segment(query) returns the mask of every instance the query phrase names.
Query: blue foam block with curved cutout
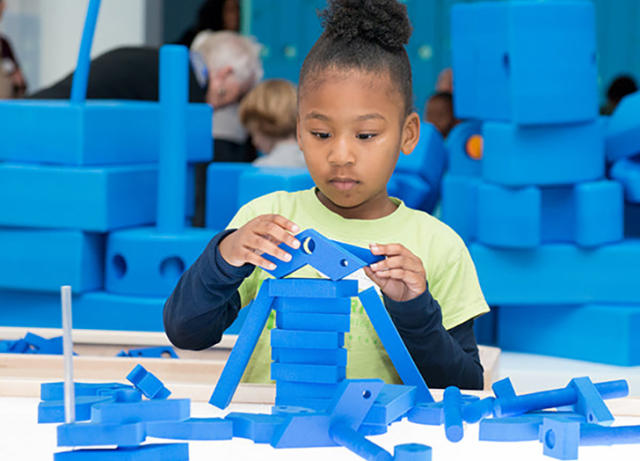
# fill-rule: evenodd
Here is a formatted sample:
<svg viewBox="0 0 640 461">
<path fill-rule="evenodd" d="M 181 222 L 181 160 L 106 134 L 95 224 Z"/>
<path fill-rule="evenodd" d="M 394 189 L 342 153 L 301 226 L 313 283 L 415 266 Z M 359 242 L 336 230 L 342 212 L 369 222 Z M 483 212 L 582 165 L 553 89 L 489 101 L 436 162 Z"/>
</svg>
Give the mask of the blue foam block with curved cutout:
<svg viewBox="0 0 640 461">
<path fill-rule="evenodd" d="M 454 176 L 475 177 L 477 178 L 481 176 L 482 158 L 475 158 L 469 155 L 468 144 L 470 139 L 475 136 L 481 138 L 482 134 L 482 125 L 479 121 L 472 120 L 459 123 L 451 130 L 446 140 L 446 147 L 448 151 L 448 174 Z"/>
<path fill-rule="evenodd" d="M 116 445 L 122 447 L 132 447 L 140 445 L 146 438 L 146 432 L 144 423 L 138 422 L 139 423 L 120 424 L 80 423 L 74 423 L 62 424 L 57 427 L 57 446 L 86 446 L 109 445 Z"/>
<path fill-rule="evenodd" d="M 87 233 L 75 230 L 58 230 L 20 229 L 0 228 L 0 288 L 5 289 L 53 292 L 59 293 L 60 285 L 71 285 L 75 293 L 79 293 L 102 289 L 104 282 L 104 259 L 105 237 L 97 233 Z"/>
<path fill-rule="evenodd" d="M 346 314 L 303 313 L 296 312 L 277 312 L 276 319 L 276 326 L 282 329 L 293 330 L 316 331 L 325 331 L 348 332 L 350 329 L 350 316 Z"/>
<path fill-rule="evenodd" d="M 281 380 L 288 381 L 314 383 L 338 383 L 346 378 L 346 366 L 303 364 L 297 364 L 272 362 L 271 367 L 271 379 L 276 381 Z"/>
<path fill-rule="evenodd" d="M 63 400 L 50 400 L 46 401 L 41 401 L 38 406 L 38 423 L 56 423 L 65 421 L 65 409 Z M 92 411 L 93 406 L 100 404 L 107 404 L 114 401 L 114 396 L 97 396 L 80 396 L 75 398 L 75 417 L 76 421 L 85 421 L 91 419 Z"/>
<path fill-rule="evenodd" d="M 207 229 L 185 229 L 182 233 L 172 234 L 159 233 L 155 228 L 137 228 L 110 233 L 107 239 L 105 288 L 107 292 L 124 295 L 136 296 L 167 297 L 172 291 L 183 272 L 194 262 L 217 232 Z"/>
<path fill-rule="evenodd" d="M 249 439 L 257 443 L 270 443 L 277 429 L 287 422 L 288 417 L 283 415 L 261 414 L 233 412 L 226 415 L 225 419 L 231 421 L 233 425 L 233 437 Z"/>
<path fill-rule="evenodd" d="M 317 305 L 321 312 L 333 312 L 333 310 L 327 309 L 326 303 L 330 303 L 335 302 L 340 314 L 344 309 L 344 301 L 334 299 L 356 296 L 358 293 L 358 280 L 343 280 L 337 281 L 322 279 L 288 278 L 271 280 L 269 287 L 269 296 L 274 297 L 301 298 L 330 298 L 330 301 L 320 301 Z M 298 303 L 298 301 L 282 300 L 281 305 Z M 302 304 L 300 304 L 300 309 L 303 309 Z"/>
<path fill-rule="evenodd" d="M 640 93 L 632 93 L 623 98 L 618 105 L 612 115 L 608 118 L 605 139 L 606 153 L 608 161 L 614 161 L 633 156 L 640 153 L 640 144 L 638 141 L 640 134 Z"/>
<path fill-rule="evenodd" d="M 102 403 L 93 405 L 91 409 L 91 420 L 96 423 L 115 424 L 124 424 L 137 422 L 156 421 L 181 421 L 189 418 L 190 414 L 190 399 L 157 399 L 155 400 L 144 400 L 139 402 L 121 403 Z"/>
<path fill-rule="evenodd" d="M 230 440 L 233 436 L 233 423 L 231 420 L 219 418 L 190 418 L 183 421 L 153 421 L 145 423 L 146 431 L 147 436 L 159 438 L 183 440 Z"/>
<path fill-rule="evenodd" d="M 155 375 L 149 372 L 141 365 L 137 364 L 131 372 L 126 377 L 143 395 L 149 399 L 167 399 L 171 393 Z"/>
<path fill-rule="evenodd" d="M 189 461 L 189 451 L 188 444 L 184 443 L 177 443 L 175 444 L 149 444 L 134 448 L 96 449 L 85 449 L 54 453 L 54 461 L 157 461 L 161 460 L 166 461 Z"/>
<path fill-rule="evenodd" d="M 126 166 L 94 167 L 67 167 L 3 163 L 0 167 L 0 226 L 71 229 L 98 232 L 108 232 L 119 228 L 139 226 L 154 223 L 156 214 L 157 176 L 157 165 L 147 164 Z"/>
<path fill-rule="evenodd" d="M 270 331 L 271 339 L 271 346 L 278 348 L 322 349 L 340 348 L 344 346 L 344 333 L 317 331 L 303 331 L 283 330 L 275 328 Z"/>
</svg>

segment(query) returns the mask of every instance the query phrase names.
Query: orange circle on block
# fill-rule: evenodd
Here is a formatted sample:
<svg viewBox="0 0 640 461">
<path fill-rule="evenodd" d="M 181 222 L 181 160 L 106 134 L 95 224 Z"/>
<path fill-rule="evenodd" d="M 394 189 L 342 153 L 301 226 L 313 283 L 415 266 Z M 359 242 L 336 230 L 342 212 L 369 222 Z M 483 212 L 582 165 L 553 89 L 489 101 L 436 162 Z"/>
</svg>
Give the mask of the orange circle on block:
<svg viewBox="0 0 640 461">
<path fill-rule="evenodd" d="M 483 139 L 481 135 L 475 134 L 468 138 L 465 148 L 467 155 L 471 158 L 475 160 L 481 160 L 483 156 Z"/>
</svg>

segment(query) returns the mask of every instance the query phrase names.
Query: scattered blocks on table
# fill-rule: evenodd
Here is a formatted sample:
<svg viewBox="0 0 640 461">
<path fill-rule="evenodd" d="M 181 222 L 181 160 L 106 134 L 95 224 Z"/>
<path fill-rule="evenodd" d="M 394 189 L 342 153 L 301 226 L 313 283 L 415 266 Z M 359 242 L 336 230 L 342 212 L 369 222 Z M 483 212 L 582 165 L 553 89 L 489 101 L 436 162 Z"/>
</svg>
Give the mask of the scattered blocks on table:
<svg viewBox="0 0 640 461">
<path fill-rule="evenodd" d="M 542 439 L 544 455 L 563 460 L 572 460 L 578 458 L 578 450 L 580 443 L 580 422 L 574 421 L 561 421 L 549 418 L 545 418 L 540 430 Z"/>
<path fill-rule="evenodd" d="M 156 216 L 157 170 L 155 165 L 146 164 L 142 165 L 92 168 L 66 167 L 4 163 L 0 165 L 0 226 L 72 229 L 96 232 L 107 232 L 116 229 L 154 223 Z"/>
<path fill-rule="evenodd" d="M 256 443 L 270 443 L 277 429 L 288 421 L 288 417 L 283 415 L 259 414 L 233 412 L 228 414 L 225 418 L 233 423 L 233 436 L 252 440 Z"/>
<path fill-rule="evenodd" d="M 290 312 L 278 312 L 276 318 L 276 326 L 281 329 L 311 331 L 325 331 L 348 332 L 350 328 L 350 315 L 341 314 L 306 313 Z"/>
<path fill-rule="evenodd" d="M 142 423 L 118 424 L 82 423 L 68 423 L 57 426 L 57 442 L 58 446 L 86 446 L 109 445 L 116 445 L 122 447 L 132 447 L 140 445 L 146 439 L 145 425 Z"/>
<path fill-rule="evenodd" d="M 61 285 L 72 285 L 75 293 L 102 289 L 104 282 L 104 254 L 105 240 L 104 236 L 96 233 L 86 233 L 75 230 L 58 230 L 18 229 L 0 228 L 0 288 L 17 290 L 45 291 L 58 293 Z"/>
<path fill-rule="evenodd" d="M 326 365 L 341 366 L 346 368 L 347 362 L 347 350 L 343 348 L 327 349 L 310 349 L 288 348 L 282 348 L 272 347 L 272 359 L 278 363 L 287 364 L 297 364 Z"/>
<path fill-rule="evenodd" d="M 327 349 L 340 348 L 344 346 L 344 333 L 319 331 L 303 331 L 283 330 L 275 328 L 270 331 L 272 348 L 289 348 L 312 349 Z"/>
<path fill-rule="evenodd" d="M 176 444 L 149 444 L 134 448 L 98 449 L 85 449 L 54 453 L 54 461 L 157 461 L 161 460 L 182 461 L 189 461 L 189 453 L 188 444 L 184 443 Z"/>
<path fill-rule="evenodd" d="M 63 340 L 62 336 L 47 339 L 27 331 L 24 340 L 29 344 L 31 353 L 41 354 L 62 355 L 63 353 Z"/>
<path fill-rule="evenodd" d="M 568 386 L 575 388 L 577 395 L 577 401 L 574 407 L 574 411 L 584 416 L 588 423 L 607 424 L 611 424 L 614 418 L 594 384 L 588 377 L 573 378 Z"/>
<path fill-rule="evenodd" d="M 415 443 L 410 443 L 408 444 L 402 444 L 394 446 L 394 461 L 431 461 L 432 457 L 432 447 Z"/>
<path fill-rule="evenodd" d="M 146 431 L 147 436 L 159 438 L 183 440 L 230 440 L 233 436 L 233 423 L 231 420 L 218 418 L 190 418 L 183 421 L 153 421 L 145 423 Z"/>
<path fill-rule="evenodd" d="M 187 419 L 190 415 L 190 399 L 172 399 L 160 400 L 159 399 L 128 403 L 103 403 L 94 405 L 91 409 L 91 418 L 92 422 L 109 424 L 122 424 L 138 422 L 155 421 L 178 421 Z"/>
<path fill-rule="evenodd" d="M 312 314 L 317 315 L 348 316 L 351 312 L 351 300 L 349 297 L 331 298 L 305 298 L 282 295 L 274 300 L 273 308 L 279 313 L 289 313 L 304 314 L 308 315 Z M 281 281 L 294 280 L 296 279 L 284 279 Z"/>
<path fill-rule="evenodd" d="M 416 388 L 412 386 L 385 384 L 362 424 L 375 425 L 388 425 L 402 417 L 414 407 L 415 401 Z"/>
<path fill-rule="evenodd" d="M 171 393 L 157 377 L 145 369 L 142 365 L 138 364 L 134 368 L 127 376 L 127 379 L 146 397 L 150 399 L 167 399 Z"/>
<path fill-rule="evenodd" d="M 545 418 L 583 422 L 585 421 L 584 417 L 575 413 L 570 412 L 552 411 L 539 411 L 517 416 L 498 418 L 487 418 L 480 421 L 479 426 L 479 440 L 485 441 L 504 442 L 532 441 L 538 440 L 539 436 L 540 428 Z"/>
<path fill-rule="evenodd" d="M 169 346 L 161 346 L 157 347 L 136 348 L 125 351 L 124 350 L 119 353 L 118 356 L 129 357 L 145 357 L 162 358 L 166 357 L 175 358 L 179 358 L 173 347 Z"/>
<path fill-rule="evenodd" d="M 168 297 L 182 274 L 199 256 L 216 233 L 215 230 L 186 228 L 182 233 L 174 234 L 161 233 L 155 228 L 139 228 L 119 231 L 110 233 L 107 239 L 105 289 L 110 293 L 133 296 Z"/>
<path fill-rule="evenodd" d="M 320 279 L 286 278 L 270 280 L 268 294 L 272 297 L 311 298 L 327 298 L 331 299 L 330 303 L 335 303 L 340 306 L 340 312 L 335 313 L 341 313 L 343 308 L 342 301 L 336 301 L 336 298 L 346 298 L 358 295 L 358 284 L 357 280 L 343 280 L 337 281 Z M 284 299 L 281 303 L 287 303 Z"/>
<path fill-rule="evenodd" d="M 620 159 L 630 157 L 640 153 L 640 144 L 638 141 L 640 134 L 640 93 L 633 93 L 623 98 L 612 115 L 607 122 L 605 141 L 607 159 L 610 161 L 616 161 Z"/>
<path fill-rule="evenodd" d="M 92 409 L 94 405 L 104 405 L 114 401 L 113 396 L 97 396 L 79 396 L 75 398 L 75 413 L 76 421 L 84 421 L 92 419 Z M 41 401 L 38 405 L 38 423 L 57 423 L 65 421 L 65 409 L 63 400 L 50 400 L 46 401 Z"/>
<path fill-rule="evenodd" d="M 90 383 L 74 382 L 74 394 L 76 397 L 85 396 L 97 396 L 100 390 L 123 389 L 132 389 L 132 387 L 128 385 L 119 383 Z M 64 382 L 50 382 L 46 383 L 41 383 L 40 390 L 40 397 L 42 401 L 63 400 L 64 398 Z"/>
<path fill-rule="evenodd" d="M 338 383 L 346 378 L 346 366 L 298 364 L 282 363 L 273 362 L 271 365 L 271 379 L 288 381 L 314 383 Z"/>
</svg>

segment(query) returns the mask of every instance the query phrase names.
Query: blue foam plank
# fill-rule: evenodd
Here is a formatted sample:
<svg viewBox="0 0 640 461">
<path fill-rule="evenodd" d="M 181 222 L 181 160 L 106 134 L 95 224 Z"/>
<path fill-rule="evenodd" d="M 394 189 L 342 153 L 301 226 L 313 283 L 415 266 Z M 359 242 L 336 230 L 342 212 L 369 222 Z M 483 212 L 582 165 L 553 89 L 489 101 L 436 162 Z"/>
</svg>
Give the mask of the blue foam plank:
<svg viewBox="0 0 640 461">
<path fill-rule="evenodd" d="M 74 393 L 76 397 L 85 396 L 96 396 L 100 390 L 113 389 L 131 389 L 131 386 L 119 383 L 90 383 L 74 382 Z M 49 382 L 47 383 L 41 383 L 40 390 L 40 397 L 42 401 L 59 400 L 64 400 L 64 382 Z"/>
<path fill-rule="evenodd" d="M 77 423 L 70 423 L 68 424 L 62 424 L 57 427 L 57 442 L 58 446 L 83 446 L 114 445 L 128 447 L 132 447 L 140 445 L 146 439 L 145 425 L 142 423 L 119 424 Z"/>
<path fill-rule="evenodd" d="M 94 405 L 91 409 L 91 418 L 92 422 L 109 424 L 124 424 L 137 422 L 156 421 L 179 421 L 189 418 L 190 412 L 190 399 L 167 399 L 165 400 L 146 400 L 138 402 L 124 403 L 105 403 Z"/>
<path fill-rule="evenodd" d="M 433 399 L 424 380 L 402 340 L 394 324 L 376 290 L 373 287 L 362 292 L 358 295 L 364 308 L 368 315 L 374 328 L 386 350 L 390 359 L 403 382 L 404 385 L 416 387 L 416 402 L 432 402 Z"/>
<path fill-rule="evenodd" d="M 640 324 L 640 305 L 614 305 L 594 304 L 578 306 L 547 305 L 539 306 L 504 306 L 500 314 L 498 329 L 498 344 L 505 350 L 557 356 L 623 366 L 633 366 L 640 365 L 640 340 L 634 332 Z M 598 342 L 594 343 L 593 338 L 598 338 Z"/>
<path fill-rule="evenodd" d="M 444 423 L 443 402 L 430 402 L 428 403 L 419 403 L 412 409 L 408 412 L 407 417 L 409 421 L 417 424 L 430 425 L 440 425 Z"/>
<path fill-rule="evenodd" d="M 589 123 L 556 126 L 550 125 L 530 127 L 520 127 L 510 123 L 486 122 L 483 126 L 483 137 L 484 141 L 482 165 L 482 175 L 485 180 L 498 184 L 515 187 L 533 185 L 562 185 L 599 179 L 604 176 L 604 148 L 601 122 L 597 120 Z"/>
<path fill-rule="evenodd" d="M 640 153 L 640 146 L 637 139 L 640 135 L 640 93 L 636 92 L 626 96 L 621 100 L 612 116 L 608 118 L 605 137 L 606 154 L 609 161 L 614 161 L 633 156 Z"/>
<path fill-rule="evenodd" d="M 230 354 L 210 399 L 209 403 L 220 408 L 226 408 L 229 404 L 243 374 L 271 311 L 273 300 L 269 295 L 270 280 L 265 280 L 262 285 L 258 294 L 254 301 L 245 321 L 242 326 L 237 341 Z"/>
<path fill-rule="evenodd" d="M 50 400 L 48 401 L 41 401 L 38 405 L 38 423 L 56 423 L 65 421 L 64 400 Z M 99 404 L 107 404 L 115 399 L 111 396 L 80 396 L 75 398 L 75 415 L 76 421 L 85 421 L 91 419 L 92 407 Z"/>
<path fill-rule="evenodd" d="M 159 438 L 183 440 L 230 440 L 233 436 L 233 424 L 231 420 L 218 418 L 191 418 L 184 421 L 154 421 L 145 423 L 146 431 L 147 436 Z"/>
<path fill-rule="evenodd" d="M 220 229 L 226 228 L 238 210 L 237 198 L 239 191 L 238 184 L 240 175 L 245 171 L 254 168 L 250 164 L 244 163 L 234 163 L 212 162 L 207 169 L 205 212 L 205 222 L 207 228 Z"/>
<path fill-rule="evenodd" d="M 574 413 L 568 412 L 557 412 L 549 411 L 547 412 L 536 412 L 523 415 L 501 418 L 486 418 L 480 421 L 479 426 L 479 440 L 485 441 L 504 442 L 533 441 L 539 439 L 539 430 L 544 418 L 562 419 L 580 421 L 584 421 L 583 417 Z"/>
<path fill-rule="evenodd" d="M 160 119 L 160 107 L 158 103 L 137 101 L 118 101 L 92 100 L 80 105 L 62 101 L 21 100 L 17 101 L 4 101 L 0 106 L 0 119 L 7 130 L 0 156 L 0 160 L 28 163 L 38 163 L 83 166 L 114 165 L 157 162 L 160 145 L 158 130 Z M 187 150 L 189 162 L 211 161 L 212 149 L 211 124 L 211 107 L 206 104 L 189 104 L 187 111 Z"/>
<path fill-rule="evenodd" d="M 309 189 L 314 186 L 313 179 L 306 168 L 288 168 L 266 167 L 253 167 L 242 171 L 238 179 L 237 194 L 237 207 L 239 208 L 253 199 L 276 191 L 285 191 L 292 192 Z M 230 191 L 225 191 L 227 198 Z"/>
<path fill-rule="evenodd" d="M 277 405 L 272 406 L 271 410 L 271 414 L 276 415 L 280 415 L 284 416 L 306 414 L 311 414 L 316 411 L 309 408 L 293 406 L 281 405 L 275 404 Z M 331 403 L 328 399 L 326 403 Z"/>
<path fill-rule="evenodd" d="M 32 353 L 41 354 L 63 355 L 63 342 L 62 336 L 47 339 L 27 331 L 27 333 L 23 339 L 30 345 Z"/>
<path fill-rule="evenodd" d="M 347 366 L 347 350 L 342 348 L 330 349 L 309 349 L 287 348 L 280 348 L 272 347 L 272 360 L 284 364 L 289 363 L 293 363 L 317 365 L 322 365 Z"/>
<path fill-rule="evenodd" d="M 348 316 L 351 311 L 351 299 L 347 297 L 341 298 L 306 298 L 283 296 L 279 296 L 274 301 L 274 309 L 279 313 L 294 313 L 317 314 L 330 314 L 344 316 Z M 292 279 L 283 279 L 287 281 Z"/>
<path fill-rule="evenodd" d="M 587 423 L 607 424 L 611 424 L 614 418 L 596 387 L 590 379 L 586 377 L 581 377 L 572 379 L 569 386 L 574 388 L 577 392 L 578 399 L 574 407 L 574 411 L 585 416 Z"/>
<path fill-rule="evenodd" d="M 98 290 L 102 288 L 104 283 L 104 257 L 105 239 L 103 235 L 72 230 L 55 230 L 15 229 L 1 228 L 0 233 L 0 288 L 18 290 L 54 292 L 58 293 L 61 285 L 72 285 L 75 293 Z"/>
<path fill-rule="evenodd" d="M 394 446 L 394 461 L 431 461 L 432 457 L 432 447 L 415 443 L 409 443 L 407 444 L 402 444 Z"/>
<path fill-rule="evenodd" d="M 160 346 L 158 347 L 134 348 L 127 351 L 121 351 L 122 355 L 118 354 L 118 356 L 137 357 L 144 357 L 161 358 L 166 357 L 175 358 L 179 358 L 173 347 L 169 346 Z"/>
<path fill-rule="evenodd" d="M 631 158 L 629 159 L 623 159 L 616 161 L 610 171 L 611 177 L 619 182 L 622 186 L 624 190 L 624 195 L 627 202 L 636 204 L 640 202 L 640 158 Z M 640 145 L 638 148 L 640 152 Z"/>
<path fill-rule="evenodd" d="M 357 296 L 358 292 L 358 284 L 357 280 L 343 280 L 337 281 L 321 279 L 286 278 L 288 279 L 278 279 L 270 281 L 269 290 L 269 296 L 276 297 L 309 298 L 330 298 L 329 303 L 335 303 L 340 306 L 340 311 L 335 313 L 341 313 L 343 308 L 343 301 L 336 301 L 335 298 L 341 298 Z M 288 301 L 283 300 L 282 304 L 288 304 Z M 317 306 L 324 305 L 324 303 L 319 302 Z"/>
<path fill-rule="evenodd" d="M 164 234 L 153 228 L 137 228 L 109 233 L 107 240 L 106 254 L 105 287 L 107 292 L 124 295 L 135 296 L 165 297 L 169 296 L 182 274 L 199 256 L 217 231 L 206 229 L 186 229 L 181 233 Z"/>
<path fill-rule="evenodd" d="M 290 254 L 292 258 L 288 263 L 265 254 L 264 257 L 276 264 L 276 269 L 267 271 L 276 278 L 282 278 L 292 273 L 298 269 L 308 264 L 332 280 L 336 281 L 354 272 L 368 264 L 322 235 L 313 229 L 307 229 L 296 235 L 301 244 L 298 249 L 294 249 L 282 242 L 279 246 Z"/>
<path fill-rule="evenodd" d="M 150 399 L 159 399 L 159 400 L 168 398 L 171 393 L 164 385 L 161 380 L 151 373 L 146 370 L 142 365 L 137 364 L 131 372 L 126 377 L 144 396 Z"/>
<path fill-rule="evenodd" d="M 461 238 L 467 243 L 474 240 L 477 236 L 478 218 L 478 191 L 481 181 L 477 178 L 460 176 L 448 174 L 443 178 L 442 191 L 442 220 L 456 231 Z"/>
<path fill-rule="evenodd" d="M 325 331 L 348 332 L 350 329 L 350 316 L 341 314 L 308 313 L 290 312 L 277 312 L 276 321 L 276 326 L 282 329 L 293 330 L 316 331 Z"/>
<path fill-rule="evenodd" d="M 0 165 L 0 226 L 75 229 L 98 232 L 107 232 L 118 228 L 138 226 L 153 223 L 156 215 L 157 172 L 156 165 L 145 164 L 129 166 L 116 166 L 95 168 L 65 167 L 5 163 Z"/>
<path fill-rule="evenodd" d="M 340 348 L 344 346 L 344 333 L 315 331 L 301 331 L 283 330 L 275 328 L 270 331 L 271 339 L 271 346 L 278 348 L 322 349 Z"/>
<path fill-rule="evenodd" d="M 132 388 L 105 388 L 97 390 L 97 395 L 102 396 L 112 396 L 115 402 L 119 403 L 123 403 L 140 402 L 142 399 L 142 393 L 138 389 Z"/>
<path fill-rule="evenodd" d="M 73 297 L 73 328 L 84 329 L 146 331 L 153 331 L 160 332 L 164 331 L 162 319 L 162 314 L 165 298 L 149 298 L 115 295 L 102 292 L 90 292 Z M 10 309 L 0 309 L 0 324 L 5 326 L 43 328 L 61 328 L 60 305 L 60 294 L 0 290 L 0 305 L 13 307 Z"/>
<path fill-rule="evenodd" d="M 273 362 L 271 365 L 271 379 L 276 381 L 281 380 L 288 381 L 314 383 L 338 383 L 346 378 L 346 367 L 342 366 L 301 364 L 294 364 Z"/>
<path fill-rule="evenodd" d="M 54 453 L 54 461 L 157 461 L 161 460 L 182 461 L 189 461 L 189 453 L 188 444 L 184 443 L 176 444 L 149 444 L 134 448 L 98 449 L 85 449 Z"/>
<path fill-rule="evenodd" d="M 295 408 L 304 410 L 308 412 L 313 411 L 326 411 L 331 403 L 331 399 L 313 398 L 303 398 L 286 395 L 276 395 L 275 402 L 276 405 L 283 408 Z"/>
<path fill-rule="evenodd" d="M 331 425 L 329 432 L 331 437 L 334 442 L 348 449 L 359 456 L 367 460 L 386 461 L 394 461 L 392 455 L 381 447 L 372 442 L 352 428 L 339 421 Z"/>
<path fill-rule="evenodd" d="M 491 248 L 475 243 L 470 245 L 470 251 L 476 267 L 485 298 L 490 305 L 530 305 L 551 304 L 555 305 L 593 303 L 620 303 L 629 304 L 640 303 L 640 292 L 637 288 L 637 280 L 635 274 L 640 253 L 640 240 L 626 240 L 620 243 L 593 248 L 583 249 L 567 244 L 554 244 L 542 245 L 534 250 L 520 249 L 499 249 Z M 603 272 L 609 275 L 603 277 Z"/>
<path fill-rule="evenodd" d="M 541 243 L 540 231 L 541 225 L 541 194 L 539 189 L 534 187 L 518 188 L 507 188 L 486 183 L 478 187 L 478 211 L 477 238 L 479 242 L 489 245 L 507 248 L 535 248 Z"/>
<path fill-rule="evenodd" d="M 335 395 L 339 387 L 339 384 L 304 383 L 298 382 L 290 382 L 282 380 L 276 381 L 276 396 L 289 396 L 293 398 L 298 398 L 307 399 L 311 398 L 322 399 L 330 399 Z"/>
<path fill-rule="evenodd" d="M 508 398 L 515 397 L 516 393 L 511 381 L 508 377 L 501 380 L 497 381 L 492 384 L 492 389 L 494 393 L 497 398 Z"/>
<path fill-rule="evenodd" d="M 456 125 L 447 136 L 446 145 L 448 152 L 448 174 L 454 176 L 473 177 L 478 178 L 481 176 L 482 156 L 476 156 L 470 148 L 470 141 L 473 142 L 472 138 L 481 139 L 482 133 L 482 124 L 478 121 L 464 121 Z"/>
<path fill-rule="evenodd" d="M 369 265 L 385 259 L 385 257 L 380 255 L 374 255 L 369 248 L 365 248 L 334 240 L 329 240 L 332 242 L 363 261 Z"/>
<path fill-rule="evenodd" d="M 358 433 L 365 436 L 371 436 L 380 435 L 384 434 L 388 432 L 388 425 L 372 425 L 364 423 L 358 428 Z"/>
<path fill-rule="evenodd" d="M 540 429 L 542 438 L 543 448 L 543 455 L 563 460 L 569 460 L 578 459 L 578 450 L 580 443 L 580 422 L 556 420 L 551 418 L 545 418 Z"/>
<path fill-rule="evenodd" d="M 233 436 L 252 440 L 256 443 L 269 443 L 272 439 L 276 430 L 288 421 L 288 417 L 281 415 L 244 413 L 233 412 L 228 414 L 225 418 L 233 423 Z"/>
<path fill-rule="evenodd" d="M 410 410 L 414 407 L 416 389 L 412 386 L 385 384 L 365 419 L 363 423 L 371 425 L 387 425 L 404 416 Z"/>
</svg>

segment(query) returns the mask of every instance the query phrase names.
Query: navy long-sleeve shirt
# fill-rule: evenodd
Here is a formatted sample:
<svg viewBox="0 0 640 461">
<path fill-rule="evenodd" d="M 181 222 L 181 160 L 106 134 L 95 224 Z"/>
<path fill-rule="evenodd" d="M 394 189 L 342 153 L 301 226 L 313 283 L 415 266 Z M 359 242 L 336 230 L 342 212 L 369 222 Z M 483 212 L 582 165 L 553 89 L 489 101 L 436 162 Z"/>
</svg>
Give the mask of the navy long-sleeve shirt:
<svg viewBox="0 0 640 461">
<path fill-rule="evenodd" d="M 255 266 L 247 264 L 239 268 L 228 264 L 221 255 L 218 249 L 219 242 L 234 230 L 226 230 L 214 237 L 194 264 L 184 273 L 173 292 L 166 302 L 163 315 L 166 333 L 172 343 L 179 348 L 197 350 L 205 349 L 219 342 L 223 333 L 236 318 L 241 305 L 238 289 L 243 280 L 251 274 Z M 428 386 L 436 388 L 442 388 L 452 385 L 467 389 L 481 389 L 483 385 L 483 373 L 473 329 L 473 319 L 448 330 L 443 327 L 440 306 L 427 289 L 423 294 L 409 301 L 399 302 L 383 296 L 384 303 L 400 335 Z"/>
</svg>

